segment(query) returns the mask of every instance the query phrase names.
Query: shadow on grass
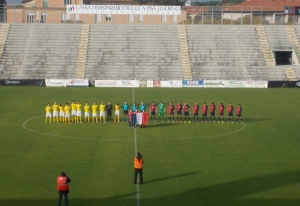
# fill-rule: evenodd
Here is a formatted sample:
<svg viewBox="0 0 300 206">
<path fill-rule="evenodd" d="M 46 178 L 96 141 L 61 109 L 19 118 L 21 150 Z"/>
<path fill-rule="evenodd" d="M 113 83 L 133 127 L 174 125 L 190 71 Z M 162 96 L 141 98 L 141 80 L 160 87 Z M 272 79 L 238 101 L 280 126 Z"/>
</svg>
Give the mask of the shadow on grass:
<svg viewBox="0 0 300 206">
<path fill-rule="evenodd" d="M 243 118 L 243 121 L 246 123 L 258 122 L 263 121 L 269 121 L 272 119 L 262 118 Z M 233 119 L 236 120 L 236 118 Z M 227 122 L 227 119 L 226 120 Z"/>
<path fill-rule="evenodd" d="M 182 177 L 192 175 L 194 175 L 202 172 L 200 171 L 201 172 L 196 172 L 184 173 L 175 175 L 162 178 L 155 179 L 147 181 L 144 181 L 144 184 L 148 184 L 151 183 L 165 180 L 169 179 Z"/>
<path fill-rule="evenodd" d="M 11 116 L 0 116 L 0 119 L 4 119 L 15 118 L 30 117 L 28 118 L 39 117 L 37 116 L 43 117 L 43 114 L 39 113 L 40 114 L 33 114 L 25 115 Z"/>
<path fill-rule="evenodd" d="M 299 190 L 295 191 L 295 190 L 288 191 L 286 186 L 298 184 L 300 183 L 300 171 L 294 171 L 290 172 L 287 172 L 257 176 L 210 186 L 201 187 L 184 191 L 179 193 L 164 195 L 159 194 L 154 198 L 143 198 L 143 188 L 147 187 L 151 187 L 151 184 L 140 185 L 141 206 L 166 206 L 164 205 L 180 206 L 185 205 L 189 206 L 196 205 L 235 206 L 285 206 L 298 206 L 300 202 L 300 197 L 295 194 L 299 194 Z M 76 206 L 96 206 L 100 205 L 119 206 L 127 206 L 137 205 L 136 194 L 135 192 L 131 193 L 104 198 L 95 198 L 93 199 L 72 197 L 72 192 L 70 195 L 69 205 Z M 45 206 L 56 205 L 57 200 L 55 198 L 51 199 L 0 199 L 0 205 L 11 206 L 38 206 L 42 205 Z M 201 172 L 190 172 L 192 173 L 181 174 L 173 176 L 149 181 L 149 183 L 162 180 L 196 174 Z M 270 194 L 259 194 L 276 188 L 282 190 L 282 186 L 286 188 L 281 192 L 274 192 Z M 286 198 L 284 197 L 290 193 L 295 196 L 292 198 Z"/>
<path fill-rule="evenodd" d="M 158 123 L 154 124 L 150 124 L 149 126 L 149 123 L 146 127 L 146 128 L 149 127 L 147 128 L 158 127 L 165 127 L 170 126 L 174 126 L 177 124 L 171 123 Z"/>
</svg>

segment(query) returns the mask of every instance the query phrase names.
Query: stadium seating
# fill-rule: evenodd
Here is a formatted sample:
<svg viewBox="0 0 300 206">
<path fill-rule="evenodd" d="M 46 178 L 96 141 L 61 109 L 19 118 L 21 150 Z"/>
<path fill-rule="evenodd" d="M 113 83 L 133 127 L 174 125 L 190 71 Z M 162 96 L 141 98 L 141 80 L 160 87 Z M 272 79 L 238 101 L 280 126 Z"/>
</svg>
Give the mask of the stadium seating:
<svg viewBox="0 0 300 206">
<path fill-rule="evenodd" d="M 6 42 L 5 51 L 2 56 L 1 60 L 4 67 L 4 73 L 2 78 L 20 79 L 59 78 L 74 78 L 74 70 L 76 69 L 81 27 L 80 25 L 72 24 L 68 25 L 60 24 L 11 24 Z"/>
<path fill-rule="evenodd" d="M 193 78 L 212 79 L 246 79 L 251 78 L 247 71 L 247 67 L 251 68 L 255 66 L 262 67 L 266 65 L 254 27 L 250 26 L 213 26 L 207 25 L 203 26 L 189 25 L 187 28 L 189 43 L 189 49 L 193 74 Z"/>
<path fill-rule="evenodd" d="M 115 25 L 111 24 L 103 25 L 89 25 L 88 44 L 84 77 L 91 80 L 100 79 L 127 79 L 150 80 L 171 80 L 183 79 L 183 74 L 178 25 Z M 193 79 L 256 80 L 288 80 L 284 66 L 267 66 L 264 57 L 255 26 L 227 25 L 186 25 L 189 57 Z M 18 79 L 75 78 L 79 59 L 79 52 L 82 24 L 11 24 L 0 61 L 0 78 Z M 282 48 L 295 47 L 291 42 L 291 37 L 287 35 L 286 26 L 263 26 L 268 40 L 270 47 Z M 300 77 L 300 67 L 293 65 L 296 76 Z M 298 39 L 300 42 L 300 31 L 299 27 L 294 27 Z"/>
<path fill-rule="evenodd" d="M 182 79 L 183 77 L 179 43 L 178 26 L 162 25 L 157 26 L 139 25 L 92 25 L 90 31 L 89 45 L 86 72 L 86 78 L 93 79 L 134 79 L 145 80 L 150 79 L 159 80 Z"/>
<path fill-rule="evenodd" d="M 264 27 L 267 37 L 267 38 L 271 48 L 274 49 L 279 49 L 292 48 L 292 45 L 287 34 L 286 27 L 284 26 L 266 26 Z"/>
</svg>

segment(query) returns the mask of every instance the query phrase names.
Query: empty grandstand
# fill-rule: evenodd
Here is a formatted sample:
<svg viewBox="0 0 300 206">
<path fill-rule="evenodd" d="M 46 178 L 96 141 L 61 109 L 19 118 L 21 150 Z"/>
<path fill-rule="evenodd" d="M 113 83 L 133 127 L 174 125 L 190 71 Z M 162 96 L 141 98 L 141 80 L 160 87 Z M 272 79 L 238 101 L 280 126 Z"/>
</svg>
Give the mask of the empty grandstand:
<svg viewBox="0 0 300 206">
<path fill-rule="evenodd" d="M 1 49 L 0 79 L 11 79 L 78 78 L 93 80 L 98 79 L 127 79 L 150 80 L 187 79 L 262 80 L 292 80 L 299 79 L 299 51 L 300 29 L 296 26 L 286 26 L 270 25 L 266 26 L 218 25 L 124 25 L 51 24 L 1 24 Z"/>
</svg>

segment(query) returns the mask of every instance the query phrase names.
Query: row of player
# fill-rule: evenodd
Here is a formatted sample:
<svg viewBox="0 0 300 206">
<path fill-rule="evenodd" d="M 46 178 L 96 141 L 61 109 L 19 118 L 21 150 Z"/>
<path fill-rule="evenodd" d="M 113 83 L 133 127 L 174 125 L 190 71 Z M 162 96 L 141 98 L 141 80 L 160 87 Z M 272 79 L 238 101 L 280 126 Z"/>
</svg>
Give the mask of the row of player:
<svg viewBox="0 0 300 206">
<path fill-rule="evenodd" d="M 64 106 L 62 104 L 58 105 L 55 101 L 52 106 L 48 103 L 45 109 L 46 113 L 46 119 L 45 123 L 47 123 L 47 119 L 48 117 L 51 124 L 52 113 L 51 115 L 51 109 L 53 112 L 53 122 L 73 122 L 82 123 L 82 106 L 79 100 L 76 104 L 74 100 L 73 100 L 70 106 L 67 102 Z M 83 108 L 85 112 L 85 122 L 90 122 L 90 107 L 92 110 L 92 122 L 98 122 L 98 110 L 99 112 L 99 122 L 103 121 L 105 124 L 106 120 L 108 121 L 112 121 L 112 110 L 114 109 L 115 113 L 114 118 L 114 122 L 120 122 L 120 112 L 121 108 L 117 102 L 114 106 L 109 102 L 105 105 L 103 101 L 98 107 L 95 101 L 91 107 L 87 101 Z M 190 107 L 186 102 L 182 105 L 180 101 L 175 105 L 175 107 L 171 100 L 168 106 L 169 117 L 167 120 L 175 122 L 174 112 L 176 111 L 177 116 L 176 121 L 183 122 L 182 112 L 183 110 L 184 117 L 184 121 L 190 121 L 189 113 Z M 154 101 L 149 106 L 150 117 L 150 121 L 156 121 L 156 113 L 158 113 L 158 121 L 164 121 L 164 115 L 166 111 L 165 105 L 160 101 L 157 107 Z M 129 111 L 135 112 L 142 111 L 146 112 L 147 106 L 142 102 L 138 107 L 135 101 L 130 108 L 126 100 L 122 106 L 123 116 L 123 120 L 124 122 L 127 118 Z M 215 113 L 216 107 L 213 101 L 208 108 L 207 103 L 204 103 L 201 108 L 202 112 L 202 122 L 207 121 L 207 111 L 210 110 L 210 121 L 215 121 Z M 193 120 L 198 122 L 198 115 L 200 107 L 197 102 L 192 106 L 193 116 Z M 224 112 L 225 108 L 222 102 L 218 105 L 218 111 L 219 115 L 218 120 L 224 122 Z M 233 123 L 233 111 L 234 109 L 231 103 L 227 107 L 228 119 L 227 117 L 228 122 Z M 242 124 L 242 108 L 240 104 L 236 107 L 237 123 L 239 119 Z"/>
</svg>

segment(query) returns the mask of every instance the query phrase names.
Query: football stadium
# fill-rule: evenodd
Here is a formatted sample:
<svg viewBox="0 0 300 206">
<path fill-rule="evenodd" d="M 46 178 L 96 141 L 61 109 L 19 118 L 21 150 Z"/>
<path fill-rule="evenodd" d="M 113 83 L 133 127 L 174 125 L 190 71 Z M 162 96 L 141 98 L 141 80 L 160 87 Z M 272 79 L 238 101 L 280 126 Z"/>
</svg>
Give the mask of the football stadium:
<svg viewBox="0 0 300 206">
<path fill-rule="evenodd" d="M 0 179 L 1 185 L 0 206 L 48 206 L 57 205 L 86 206 L 133 206 L 188 206 L 192 205 L 239 206 L 298 206 L 300 202 L 300 139 L 299 135 L 300 101 L 300 20 L 299 15 L 300 1 L 294 0 L 287 1 L 279 0 L 217 1 L 215 6 L 207 6 L 202 2 L 179 1 L 163 4 L 130 0 L 108 1 L 89 1 L 23 0 L 21 5 L 6 4 L 0 8 L 0 129 Z"/>
</svg>

